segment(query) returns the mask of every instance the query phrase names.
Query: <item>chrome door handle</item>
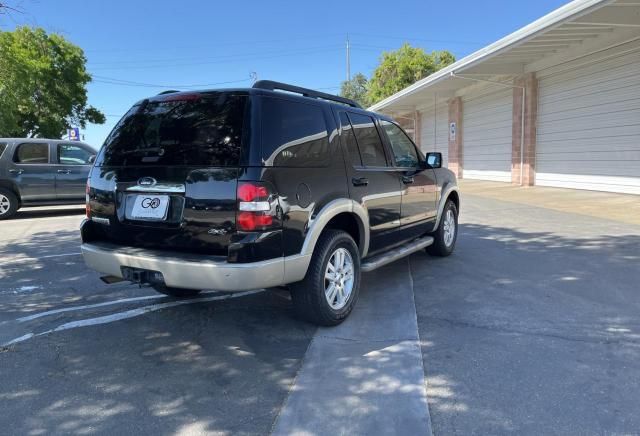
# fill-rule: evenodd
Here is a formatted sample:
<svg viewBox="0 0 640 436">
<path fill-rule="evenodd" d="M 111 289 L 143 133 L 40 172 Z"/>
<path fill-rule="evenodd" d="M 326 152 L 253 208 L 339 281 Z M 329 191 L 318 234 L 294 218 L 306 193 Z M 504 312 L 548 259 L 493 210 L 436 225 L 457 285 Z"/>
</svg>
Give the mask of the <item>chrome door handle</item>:
<svg viewBox="0 0 640 436">
<path fill-rule="evenodd" d="M 72 172 L 69 170 L 57 170 L 57 173 L 62 174 L 69 174 Z"/>
<path fill-rule="evenodd" d="M 404 176 L 403 175 L 402 180 L 404 184 L 410 184 L 415 182 L 413 181 L 415 181 L 413 176 Z"/>
<path fill-rule="evenodd" d="M 12 174 L 16 174 L 20 175 L 25 171 L 22 169 L 11 169 L 8 171 Z"/>
<path fill-rule="evenodd" d="M 355 186 L 367 186 L 369 182 L 369 180 L 368 179 L 364 177 L 358 178 L 354 177 L 353 179 L 352 177 L 352 184 Z"/>
</svg>

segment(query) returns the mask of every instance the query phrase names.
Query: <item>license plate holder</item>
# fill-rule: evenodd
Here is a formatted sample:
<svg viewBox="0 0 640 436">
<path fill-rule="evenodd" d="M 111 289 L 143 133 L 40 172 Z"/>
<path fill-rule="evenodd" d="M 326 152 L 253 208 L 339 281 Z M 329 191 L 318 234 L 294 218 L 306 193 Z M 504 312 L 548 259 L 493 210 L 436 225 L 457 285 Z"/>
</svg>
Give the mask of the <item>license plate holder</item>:
<svg viewBox="0 0 640 436">
<path fill-rule="evenodd" d="M 130 218 L 135 220 L 156 221 L 162 221 L 166 220 L 169 204 L 170 197 L 168 195 L 146 194 L 140 194 L 133 197 L 133 204 L 131 209 Z"/>
</svg>

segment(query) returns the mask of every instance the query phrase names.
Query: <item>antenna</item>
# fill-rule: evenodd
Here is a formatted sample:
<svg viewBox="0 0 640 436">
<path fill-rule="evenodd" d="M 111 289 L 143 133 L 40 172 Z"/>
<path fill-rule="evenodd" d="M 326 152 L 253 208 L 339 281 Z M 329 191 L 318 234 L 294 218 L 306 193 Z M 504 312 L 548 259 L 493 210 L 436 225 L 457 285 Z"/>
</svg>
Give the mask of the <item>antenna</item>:
<svg viewBox="0 0 640 436">
<path fill-rule="evenodd" d="M 350 75 L 350 43 L 348 34 L 347 33 L 346 50 L 346 60 L 347 76 L 347 81 L 350 81 L 351 76 Z"/>
</svg>

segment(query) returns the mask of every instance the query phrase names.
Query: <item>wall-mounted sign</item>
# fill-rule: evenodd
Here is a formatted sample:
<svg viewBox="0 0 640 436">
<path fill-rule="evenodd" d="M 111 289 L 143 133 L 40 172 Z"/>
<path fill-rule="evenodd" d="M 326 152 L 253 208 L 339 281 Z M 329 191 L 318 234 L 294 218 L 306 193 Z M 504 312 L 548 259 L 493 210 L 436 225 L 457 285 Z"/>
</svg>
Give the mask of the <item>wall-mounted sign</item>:
<svg viewBox="0 0 640 436">
<path fill-rule="evenodd" d="M 455 141 L 456 139 L 456 122 L 452 122 L 450 123 L 449 136 L 449 141 Z"/>
</svg>

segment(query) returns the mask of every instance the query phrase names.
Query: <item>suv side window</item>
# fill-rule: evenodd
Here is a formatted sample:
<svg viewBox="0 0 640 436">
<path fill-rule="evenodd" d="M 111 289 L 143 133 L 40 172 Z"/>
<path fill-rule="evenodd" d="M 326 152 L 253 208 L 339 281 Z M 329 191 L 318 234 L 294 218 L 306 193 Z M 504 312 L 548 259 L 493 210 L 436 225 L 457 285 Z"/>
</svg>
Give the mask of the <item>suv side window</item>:
<svg viewBox="0 0 640 436">
<path fill-rule="evenodd" d="M 387 121 L 382 120 L 381 124 L 386 133 L 390 143 L 397 167 L 418 167 L 420 161 L 415 147 L 413 143 L 403 131 L 396 125 Z"/>
<path fill-rule="evenodd" d="M 5 143 L 0 143 L 0 158 L 1 158 L 7 146 L 7 144 Z"/>
<path fill-rule="evenodd" d="M 314 104 L 308 104 L 279 98 L 263 97 L 262 104 L 262 155 L 263 163 L 268 166 L 307 167 L 320 167 L 327 166 L 329 162 L 329 145 L 327 128 L 322 107 Z"/>
<path fill-rule="evenodd" d="M 14 157 L 14 162 L 22 164 L 49 164 L 49 145 L 46 143 L 21 143 L 17 148 Z"/>
<path fill-rule="evenodd" d="M 352 126 L 346 112 L 340 112 L 339 115 L 341 127 L 341 136 L 343 140 L 343 145 L 347 151 L 349 160 L 353 166 L 362 166 L 362 161 Z"/>
<path fill-rule="evenodd" d="M 354 129 L 363 165 L 367 167 L 376 167 L 387 166 L 387 160 L 384 152 L 384 148 L 373 119 L 368 116 L 349 112 L 349 118 Z"/>
<path fill-rule="evenodd" d="M 57 144 L 58 159 L 58 163 L 65 165 L 88 165 L 89 163 L 90 157 L 94 154 L 87 150 L 79 146 L 71 144 Z"/>
</svg>

